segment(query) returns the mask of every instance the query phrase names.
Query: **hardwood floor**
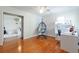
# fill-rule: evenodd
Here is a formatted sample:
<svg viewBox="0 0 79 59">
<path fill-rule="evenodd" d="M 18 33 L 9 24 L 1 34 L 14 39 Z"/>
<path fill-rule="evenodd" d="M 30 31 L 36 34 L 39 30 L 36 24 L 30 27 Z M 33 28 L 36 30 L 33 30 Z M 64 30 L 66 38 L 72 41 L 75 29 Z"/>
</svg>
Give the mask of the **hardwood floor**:
<svg viewBox="0 0 79 59">
<path fill-rule="evenodd" d="M 18 39 L 20 40 L 14 40 L 10 42 L 6 42 L 3 47 L 0 47 L 0 52 L 3 53 L 63 53 L 67 52 L 65 51 L 61 49 L 60 50 L 60 45 L 59 41 L 55 40 L 55 38 L 47 36 L 47 39 L 45 39 L 42 37 L 41 36 L 38 40 L 37 37 L 35 37 L 24 40 Z"/>
</svg>

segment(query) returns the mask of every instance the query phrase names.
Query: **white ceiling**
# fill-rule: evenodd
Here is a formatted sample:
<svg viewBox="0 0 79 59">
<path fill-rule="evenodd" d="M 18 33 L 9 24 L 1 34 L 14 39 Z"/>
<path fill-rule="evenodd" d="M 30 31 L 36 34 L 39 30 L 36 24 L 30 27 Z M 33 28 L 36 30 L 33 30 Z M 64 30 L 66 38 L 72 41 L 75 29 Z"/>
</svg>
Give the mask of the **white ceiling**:
<svg viewBox="0 0 79 59">
<path fill-rule="evenodd" d="M 36 13 L 39 13 L 39 7 L 37 6 L 12 6 L 12 7 L 20 10 L 25 11 Z"/>
<path fill-rule="evenodd" d="M 79 9 L 79 7 L 77 6 L 47 6 L 48 8 L 48 13 L 53 12 L 51 13 L 56 13 L 63 12 L 71 10 Z M 16 8 L 23 11 L 34 12 L 32 13 L 40 14 L 39 10 L 40 12 L 40 6 L 13 6 L 11 7 Z M 46 14 L 46 13 L 45 12 L 45 14 Z"/>
</svg>

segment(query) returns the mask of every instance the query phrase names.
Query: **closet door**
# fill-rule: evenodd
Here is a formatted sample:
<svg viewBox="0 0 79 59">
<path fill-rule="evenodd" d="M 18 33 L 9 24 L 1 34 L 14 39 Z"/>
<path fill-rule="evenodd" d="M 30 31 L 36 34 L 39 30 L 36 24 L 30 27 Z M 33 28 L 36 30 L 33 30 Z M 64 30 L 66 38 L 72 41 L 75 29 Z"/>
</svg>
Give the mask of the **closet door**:
<svg viewBox="0 0 79 59">
<path fill-rule="evenodd" d="M 2 17 L 3 14 L 1 10 L 0 11 L 0 46 L 4 45 L 3 44 L 3 15 Z"/>
</svg>

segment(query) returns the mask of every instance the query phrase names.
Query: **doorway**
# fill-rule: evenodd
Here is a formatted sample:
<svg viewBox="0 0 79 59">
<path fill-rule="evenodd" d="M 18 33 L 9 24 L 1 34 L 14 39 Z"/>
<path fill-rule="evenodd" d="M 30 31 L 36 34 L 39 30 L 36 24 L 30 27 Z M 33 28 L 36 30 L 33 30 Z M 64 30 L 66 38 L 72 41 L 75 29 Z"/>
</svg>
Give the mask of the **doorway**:
<svg viewBox="0 0 79 59">
<path fill-rule="evenodd" d="M 19 40 L 17 39 L 23 40 L 23 16 L 18 15 L 4 12 L 3 15 L 3 29 L 4 33 L 3 31 L 4 36 L 3 34 L 4 40 L 4 42 L 2 43 L 8 42 L 14 40 Z"/>
</svg>

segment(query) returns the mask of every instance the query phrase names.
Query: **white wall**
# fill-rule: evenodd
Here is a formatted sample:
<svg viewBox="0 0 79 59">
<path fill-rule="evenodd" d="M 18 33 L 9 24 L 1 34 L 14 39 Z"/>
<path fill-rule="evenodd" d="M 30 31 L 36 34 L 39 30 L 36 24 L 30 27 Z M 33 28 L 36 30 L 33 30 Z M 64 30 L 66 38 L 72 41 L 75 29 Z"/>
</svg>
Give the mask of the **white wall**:
<svg viewBox="0 0 79 59">
<path fill-rule="evenodd" d="M 55 36 L 55 16 L 52 14 L 48 14 L 44 16 L 44 22 L 46 23 L 47 27 L 47 35 L 50 36 L 56 37 Z"/>
<path fill-rule="evenodd" d="M 78 24 L 79 20 L 79 16 L 78 18 L 79 12 L 78 10 L 73 10 L 71 11 L 70 11 L 59 13 L 56 14 L 56 20 L 57 18 L 57 17 L 62 16 L 66 17 L 70 17 L 70 19 L 77 29 L 78 27 L 79 29 L 79 22 Z"/>
<path fill-rule="evenodd" d="M 25 27 L 24 28 L 25 32 L 24 30 L 24 36 L 25 38 L 30 37 L 36 36 L 37 35 L 35 30 L 36 30 L 37 27 L 40 21 L 40 17 L 35 15 L 29 14 L 28 13 L 29 17 L 26 16 L 26 18 L 24 22 Z M 27 20 L 26 21 L 26 19 L 27 19 Z M 29 23 L 26 23 L 27 22 Z"/>
<path fill-rule="evenodd" d="M 13 14 L 20 15 L 24 16 L 24 39 L 35 36 L 37 34 L 34 33 L 37 26 L 38 22 L 40 19 L 39 20 L 40 16 L 38 16 L 38 15 L 27 12 L 21 11 L 17 9 L 10 7 L 0 7 L 0 13 L 1 11 L 0 15 L 2 15 L 2 12 L 12 13 Z M 2 21 L 3 16 L 0 16 L 0 22 Z M 0 41 L 3 40 L 1 37 Z M 1 24 L 3 23 L 0 23 Z M 3 25 L 1 25 L 1 26 L 2 26 Z M 0 28 L 1 28 L 1 27 L 0 26 Z M 2 30 L 1 31 L 2 33 Z M 3 35 L 2 34 L 2 36 L 3 36 Z"/>
<path fill-rule="evenodd" d="M 71 17 L 69 18 L 73 21 L 72 22 L 75 26 L 75 27 L 79 29 L 79 11 L 77 10 L 70 10 L 68 11 L 67 9 L 67 11 L 56 13 L 52 14 L 54 13 L 52 13 L 45 15 L 44 20 L 44 21 L 47 25 L 47 35 L 56 36 L 55 31 L 55 23 L 56 19 L 60 16 Z"/>
<path fill-rule="evenodd" d="M 3 25 L 2 20 L 3 22 L 2 18 L 3 20 L 2 15 L 2 11 L 0 9 L 0 45 L 3 45 L 3 33 L 2 29 L 3 31 L 2 27 L 3 29 L 2 23 Z"/>
</svg>

